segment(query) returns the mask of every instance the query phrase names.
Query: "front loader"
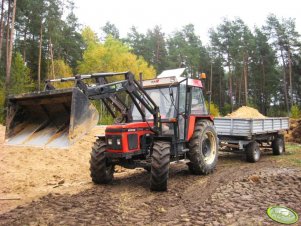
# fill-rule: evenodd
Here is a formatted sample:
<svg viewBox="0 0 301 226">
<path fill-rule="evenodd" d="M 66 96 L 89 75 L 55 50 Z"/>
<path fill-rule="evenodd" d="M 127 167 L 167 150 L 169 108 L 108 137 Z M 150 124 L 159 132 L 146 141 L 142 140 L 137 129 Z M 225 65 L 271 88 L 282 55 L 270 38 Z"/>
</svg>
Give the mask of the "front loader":
<svg viewBox="0 0 301 226">
<path fill-rule="evenodd" d="M 200 80 L 182 77 L 185 73 L 185 68 L 165 71 L 154 79 L 146 80 L 141 83 L 136 80 L 131 72 L 109 73 L 97 73 L 90 75 L 80 75 L 64 79 L 48 80 L 46 84 L 46 92 L 61 92 L 54 89 L 53 82 L 75 81 L 75 89 L 89 100 L 101 100 L 115 120 L 115 124 L 106 126 L 105 136 L 98 136 L 92 148 L 90 163 L 90 170 L 92 181 L 97 184 L 109 183 L 113 180 L 115 164 L 128 168 L 141 167 L 151 172 L 150 189 L 156 191 L 167 191 L 167 186 L 170 162 L 188 159 L 188 168 L 194 174 L 207 174 L 212 172 L 217 164 L 218 152 L 218 138 L 213 123 L 213 118 L 208 113 L 206 108 L 202 90 L 202 84 Z M 114 82 L 107 82 L 110 78 L 119 75 L 123 76 L 122 80 Z M 130 104 L 125 104 L 124 95 L 130 98 Z M 84 83 L 85 79 L 93 79 L 95 83 Z M 91 105 L 89 111 L 85 110 L 87 106 L 80 111 L 92 113 Z M 76 99 L 73 104 L 78 104 Z M 71 120 L 69 126 L 69 138 Z"/>
</svg>

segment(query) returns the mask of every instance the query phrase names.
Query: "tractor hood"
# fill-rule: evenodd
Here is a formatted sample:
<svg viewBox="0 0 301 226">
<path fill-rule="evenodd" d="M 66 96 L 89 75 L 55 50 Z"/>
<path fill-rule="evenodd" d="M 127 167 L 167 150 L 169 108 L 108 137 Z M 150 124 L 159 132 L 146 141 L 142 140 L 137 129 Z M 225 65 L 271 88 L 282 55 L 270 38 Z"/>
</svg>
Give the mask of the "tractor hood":
<svg viewBox="0 0 301 226">
<path fill-rule="evenodd" d="M 133 123 L 128 123 L 120 124 L 110 125 L 106 127 L 106 132 L 132 132 L 146 130 L 150 130 L 149 126 L 150 127 L 153 127 L 153 122 L 131 122 Z"/>
</svg>

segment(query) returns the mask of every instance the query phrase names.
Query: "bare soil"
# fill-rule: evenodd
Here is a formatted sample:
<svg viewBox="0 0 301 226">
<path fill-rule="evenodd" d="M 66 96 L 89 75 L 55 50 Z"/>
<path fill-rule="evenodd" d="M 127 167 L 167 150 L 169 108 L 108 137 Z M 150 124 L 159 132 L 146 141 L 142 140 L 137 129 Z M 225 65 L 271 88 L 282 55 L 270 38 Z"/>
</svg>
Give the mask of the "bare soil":
<svg viewBox="0 0 301 226">
<path fill-rule="evenodd" d="M 0 145 L 0 165 L 1 169 L 0 184 L 0 225 L 164 225 L 276 225 L 266 216 L 266 209 L 272 205 L 283 205 L 293 209 L 301 215 L 301 164 L 296 159 L 300 159 L 301 147 L 296 145 L 287 148 L 287 153 L 282 156 L 274 156 L 269 152 L 264 154 L 258 163 L 253 164 L 245 162 L 244 156 L 235 154 L 221 154 L 217 169 L 213 174 L 206 176 L 198 176 L 190 174 L 185 164 L 181 162 L 171 165 L 169 184 L 168 192 L 156 193 L 149 191 L 149 175 L 144 169 L 126 170 L 119 168 L 115 174 L 115 180 L 110 185 L 93 185 L 89 176 L 89 169 L 90 147 L 94 140 L 93 134 L 101 132 L 99 127 L 69 150 L 56 150 L 8 147 L 3 145 L 3 139 Z M 0 128 L 0 136 L 4 136 L 4 128 Z M 2 200 L 5 198 L 18 198 L 21 200 Z"/>
</svg>

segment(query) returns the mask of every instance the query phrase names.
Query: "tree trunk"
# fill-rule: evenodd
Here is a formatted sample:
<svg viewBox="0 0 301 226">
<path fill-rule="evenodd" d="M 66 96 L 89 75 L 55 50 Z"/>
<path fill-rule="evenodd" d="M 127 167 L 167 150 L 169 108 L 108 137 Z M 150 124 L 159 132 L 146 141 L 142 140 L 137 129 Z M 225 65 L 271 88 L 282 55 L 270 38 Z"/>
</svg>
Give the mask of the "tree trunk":
<svg viewBox="0 0 301 226">
<path fill-rule="evenodd" d="M 244 77 L 244 82 L 245 98 L 245 104 L 247 107 L 248 103 L 248 59 L 247 61 L 248 57 L 249 56 L 244 55 L 244 62 L 243 60 L 244 64 L 242 65 L 244 65 L 243 69 Z"/>
<path fill-rule="evenodd" d="M 159 56 L 160 44 L 158 38 L 156 41 L 156 64 L 158 64 L 159 60 Z"/>
<path fill-rule="evenodd" d="M 222 73 L 220 72 L 220 68 L 219 71 L 219 107 L 220 111 L 222 107 Z"/>
<path fill-rule="evenodd" d="M 242 89 L 244 78 L 244 72 L 242 72 L 238 83 L 239 84 L 238 89 L 238 105 L 241 106 L 242 104 L 241 98 L 242 99 L 241 97 L 242 95 L 241 96 Z"/>
<path fill-rule="evenodd" d="M 290 47 L 288 47 L 288 61 L 289 77 L 289 93 L 290 105 L 290 109 L 294 103 L 293 96 L 292 75 L 292 67 L 291 52 Z"/>
<path fill-rule="evenodd" d="M 290 112 L 288 100 L 287 86 L 286 82 L 287 84 L 286 79 L 286 70 L 284 65 L 283 67 L 283 81 L 284 79 L 283 84 L 284 82 L 283 86 L 284 92 L 285 103 L 287 114 L 290 115 Z"/>
<path fill-rule="evenodd" d="M 39 50 L 38 65 L 38 89 L 40 92 L 41 84 L 41 63 L 42 53 L 42 49 L 43 33 L 43 24 L 41 20 L 40 33 L 40 37 Z"/>
<path fill-rule="evenodd" d="M 283 53 L 283 51 L 281 48 L 281 55 L 283 66 L 283 88 L 284 90 L 285 104 L 288 115 L 290 115 L 290 112 L 288 100 L 287 86 L 286 75 L 286 66 Z"/>
<path fill-rule="evenodd" d="M 233 112 L 233 101 L 232 86 L 232 75 L 231 70 L 229 65 L 229 94 L 230 98 L 231 112 Z"/>
<path fill-rule="evenodd" d="M 1 8 L 1 12 L 0 25 L 0 61 L 2 57 L 2 44 L 3 40 L 4 26 L 4 0 L 2 0 Z"/>
<path fill-rule="evenodd" d="M 14 39 L 14 35 L 15 29 L 14 31 L 15 20 L 16 8 L 17 0 L 14 0 L 13 4 L 12 19 L 11 24 L 10 37 L 8 53 L 9 53 L 7 62 L 8 60 L 7 67 L 8 65 L 6 72 L 6 82 L 8 88 L 10 85 L 11 67 L 12 61 L 13 45 Z"/>
<path fill-rule="evenodd" d="M 6 87 L 9 88 L 10 86 L 11 69 L 12 59 L 13 48 L 14 36 L 14 28 L 15 20 L 16 8 L 17 0 L 14 0 L 13 4 L 12 13 L 11 28 L 9 34 L 10 32 L 9 42 L 8 51 L 7 49 L 8 55 L 7 61 L 6 76 Z"/>
<path fill-rule="evenodd" d="M 209 110 L 208 108 L 209 112 L 210 115 L 211 111 L 211 107 L 210 104 L 211 106 L 212 92 L 212 81 L 213 73 L 212 75 L 213 71 L 212 63 L 211 61 L 210 73 L 210 77 L 209 90 L 210 90 L 209 93 L 210 91 L 209 97 L 209 101 L 207 102 L 209 102 L 208 106 L 209 104 Z"/>
<path fill-rule="evenodd" d="M 266 101 L 267 103 L 267 97 L 266 92 L 267 94 L 266 87 L 266 76 L 264 60 L 262 58 L 261 63 L 262 68 L 263 82 L 261 84 L 261 101 L 262 107 L 261 105 L 262 112 L 265 116 L 267 113 L 267 106 Z"/>
<path fill-rule="evenodd" d="M 5 85 L 7 91 L 9 89 L 10 75 L 9 55 L 10 37 L 10 24 L 11 6 L 11 0 L 8 0 L 8 4 L 7 19 L 6 43 L 6 74 Z"/>
<path fill-rule="evenodd" d="M 24 37 L 23 44 L 23 59 L 25 63 L 26 61 L 26 51 L 27 37 L 27 27 L 26 27 L 24 32 L 24 36 L 23 39 Z"/>
<path fill-rule="evenodd" d="M 232 89 L 232 75 L 230 63 L 230 57 L 228 52 L 228 61 L 229 77 L 229 94 L 230 98 L 231 112 L 233 112 L 233 104 Z"/>
<path fill-rule="evenodd" d="M 55 79 L 54 66 L 53 54 L 53 50 L 51 38 L 50 36 L 49 44 L 50 50 L 51 64 L 51 70 L 52 78 Z"/>
<path fill-rule="evenodd" d="M 11 0 L 8 0 L 7 18 L 6 21 L 6 61 L 7 63 L 8 55 L 9 44 L 10 26 L 10 18 L 11 8 L 10 9 L 11 2 L 10 4 Z"/>
</svg>

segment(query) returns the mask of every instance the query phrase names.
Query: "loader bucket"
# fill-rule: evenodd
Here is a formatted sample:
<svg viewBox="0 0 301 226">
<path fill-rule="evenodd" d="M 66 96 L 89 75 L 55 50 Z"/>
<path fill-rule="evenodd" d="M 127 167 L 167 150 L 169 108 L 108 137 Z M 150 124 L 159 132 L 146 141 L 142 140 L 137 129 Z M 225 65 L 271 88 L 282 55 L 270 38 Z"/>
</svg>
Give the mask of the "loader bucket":
<svg viewBox="0 0 301 226">
<path fill-rule="evenodd" d="M 46 147 L 65 148 L 71 145 L 80 138 L 97 124 L 99 116 L 97 111 L 94 106 L 90 103 L 88 98 L 77 88 L 69 88 L 71 89 L 52 90 L 50 91 L 38 92 L 8 97 L 8 107 L 5 140 L 7 145 L 14 145 L 31 146 Z"/>
</svg>

